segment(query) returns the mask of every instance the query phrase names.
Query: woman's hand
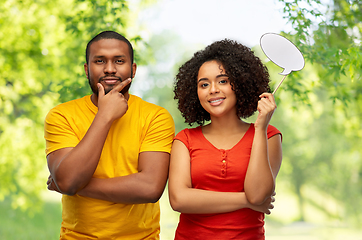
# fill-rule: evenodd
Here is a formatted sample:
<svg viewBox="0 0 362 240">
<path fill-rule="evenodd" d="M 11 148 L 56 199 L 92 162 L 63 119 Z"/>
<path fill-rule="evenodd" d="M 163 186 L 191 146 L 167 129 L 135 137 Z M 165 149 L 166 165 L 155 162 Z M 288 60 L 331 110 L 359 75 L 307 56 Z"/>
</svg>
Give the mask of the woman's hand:
<svg viewBox="0 0 362 240">
<path fill-rule="evenodd" d="M 277 194 L 274 192 L 270 197 L 265 200 L 263 204 L 259 205 L 254 205 L 250 204 L 250 209 L 267 214 L 268 216 L 271 212 L 270 210 L 274 208 L 273 202 L 275 202 L 275 197 L 273 197 Z"/>
<path fill-rule="evenodd" d="M 259 113 L 254 125 L 256 130 L 257 129 L 262 129 L 266 131 L 267 128 L 274 112 L 277 107 L 275 101 L 274 96 L 270 93 L 264 93 L 259 96 L 261 98 L 258 102 L 258 104 L 257 109 Z"/>
</svg>

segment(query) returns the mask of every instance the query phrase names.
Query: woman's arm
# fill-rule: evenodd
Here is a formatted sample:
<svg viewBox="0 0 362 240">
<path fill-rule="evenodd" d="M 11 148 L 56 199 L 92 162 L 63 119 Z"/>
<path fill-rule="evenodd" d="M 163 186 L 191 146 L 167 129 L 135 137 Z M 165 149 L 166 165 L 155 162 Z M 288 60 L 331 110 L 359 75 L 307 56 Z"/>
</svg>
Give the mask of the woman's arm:
<svg viewBox="0 0 362 240">
<path fill-rule="evenodd" d="M 269 197 L 274 193 L 275 187 L 275 180 L 280 168 L 282 159 L 282 154 L 281 135 L 278 134 L 268 139 L 267 134 L 267 129 L 271 118 L 276 107 L 273 95 L 269 93 L 265 93 L 261 95 L 261 99 L 258 104 L 259 115 L 255 123 L 255 132 L 249 164 L 245 179 L 244 185 L 246 196 L 249 202 L 256 205 L 260 205 Z"/>
<path fill-rule="evenodd" d="M 190 165 L 190 156 L 187 148 L 180 140 L 175 140 L 172 146 L 168 189 L 169 187 L 169 196 L 171 207 L 176 211 L 183 213 L 195 213 L 199 214 L 204 213 L 221 213 L 234 211 L 243 208 L 250 208 L 254 210 L 270 214 L 270 211 L 273 207 L 272 202 L 274 201 L 274 197 L 270 196 L 269 200 L 258 206 L 252 206 L 247 200 L 244 192 L 220 192 L 210 191 L 192 188 L 191 182 Z"/>
</svg>

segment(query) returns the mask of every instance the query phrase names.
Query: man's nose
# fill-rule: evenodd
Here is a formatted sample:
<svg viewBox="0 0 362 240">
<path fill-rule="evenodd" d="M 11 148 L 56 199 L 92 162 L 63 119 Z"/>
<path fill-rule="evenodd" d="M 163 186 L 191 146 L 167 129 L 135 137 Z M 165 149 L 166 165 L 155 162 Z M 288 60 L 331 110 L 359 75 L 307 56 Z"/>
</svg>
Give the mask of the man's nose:
<svg viewBox="0 0 362 240">
<path fill-rule="evenodd" d="M 104 69 L 104 73 L 108 74 L 111 73 L 115 73 L 116 71 L 115 63 L 114 63 L 110 61 L 106 63 Z"/>
</svg>

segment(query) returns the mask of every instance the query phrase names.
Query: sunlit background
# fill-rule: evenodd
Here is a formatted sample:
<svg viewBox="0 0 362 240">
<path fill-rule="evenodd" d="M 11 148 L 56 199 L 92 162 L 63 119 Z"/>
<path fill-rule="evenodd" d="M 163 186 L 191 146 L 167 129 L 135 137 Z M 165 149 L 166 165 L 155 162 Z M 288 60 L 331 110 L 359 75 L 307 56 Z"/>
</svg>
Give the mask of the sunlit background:
<svg viewBox="0 0 362 240">
<path fill-rule="evenodd" d="M 271 85 L 274 89 L 281 79 L 281 68 L 268 60 L 261 50 L 259 43 L 261 35 L 268 32 L 278 33 L 290 39 L 302 52 L 307 63 L 302 71 L 291 73 L 275 95 L 278 106 L 271 123 L 283 132 L 283 163 L 277 179 L 275 210 L 266 219 L 266 239 L 329 239 L 362 239 L 362 212 L 360 208 L 362 201 L 362 148 L 361 144 L 362 130 L 362 51 L 361 47 L 362 19 L 362 2 L 358 0 L 252 0 L 134 0 L 128 1 L 88 0 L 4 0 L 0 4 L 0 239 L 58 239 L 61 220 L 60 194 L 46 191 L 47 170 L 43 132 L 43 121 L 48 111 L 57 104 L 91 93 L 83 69 L 86 42 L 102 30 L 115 30 L 129 38 L 134 45 L 138 69 L 130 91 L 146 100 L 165 107 L 174 117 L 177 132 L 186 127 L 173 99 L 173 80 L 179 66 L 191 57 L 194 52 L 217 40 L 228 38 L 236 40 L 252 48 L 268 67 L 272 81 Z M 161 199 L 161 240 L 173 239 L 179 214 L 170 209 L 166 190 Z"/>
</svg>

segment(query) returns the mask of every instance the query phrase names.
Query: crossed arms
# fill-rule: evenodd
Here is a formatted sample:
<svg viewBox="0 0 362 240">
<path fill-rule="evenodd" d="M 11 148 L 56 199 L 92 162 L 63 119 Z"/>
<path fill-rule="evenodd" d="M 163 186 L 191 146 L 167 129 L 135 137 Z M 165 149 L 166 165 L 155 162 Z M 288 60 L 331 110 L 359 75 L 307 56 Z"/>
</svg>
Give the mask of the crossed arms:
<svg viewBox="0 0 362 240">
<path fill-rule="evenodd" d="M 130 82 L 126 80 L 115 87 L 112 91 L 105 95 L 102 86 L 100 85 L 100 92 L 98 100 L 98 111 L 92 123 L 87 132 L 80 142 L 75 147 L 69 148 L 63 148 L 48 154 L 47 158 L 50 175 L 47 183 L 49 190 L 53 190 L 64 194 L 71 195 L 77 194 L 88 197 L 120 203 L 146 203 L 158 201 L 163 192 L 168 177 L 169 155 L 167 152 L 155 152 L 151 151 L 139 153 L 138 160 L 138 172 L 130 175 L 106 179 L 94 178 L 93 175 L 97 167 L 108 132 L 114 120 L 123 116 L 128 109 L 127 100 L 119 91 Z"/>
<path fill-rule="evenodd" d="M 244 208 L 249 208 L 263 213 L 270 214 L 270 210 L 273 206 L 275 191 L 275 180 L 281 166 L 282 156 L 281 135 L 279 134 L 273 136 L 268 139 L 267 134 L 268 125 L 276 106 L 273 96 L 268 93 L 263 93 L 260 97 L 258 104 L 258 117 L 255 123 L 255 132 L 250 159 L 244 183 L 244 188 L 245 192 L 218 192 L 192 188 L 190 168 L 190 154 L 186 146 L 180 140 L 175 140 L 172 147 L 171 154 L 169 185 L 169 192 L 170 202 L 173 209 L 182 213 L 221 213 L 234 211 Z"/>
</svg>

